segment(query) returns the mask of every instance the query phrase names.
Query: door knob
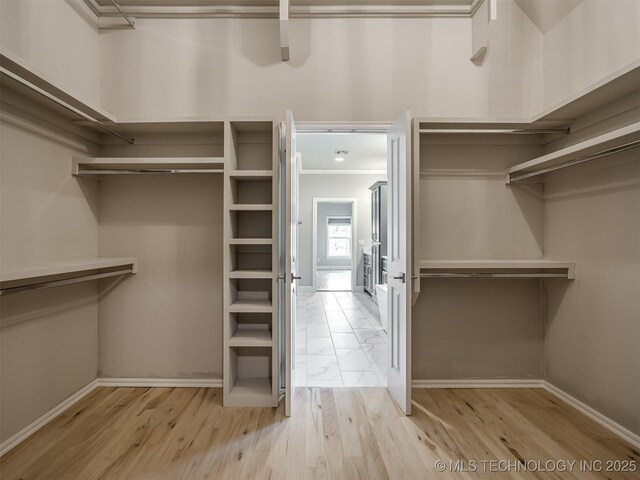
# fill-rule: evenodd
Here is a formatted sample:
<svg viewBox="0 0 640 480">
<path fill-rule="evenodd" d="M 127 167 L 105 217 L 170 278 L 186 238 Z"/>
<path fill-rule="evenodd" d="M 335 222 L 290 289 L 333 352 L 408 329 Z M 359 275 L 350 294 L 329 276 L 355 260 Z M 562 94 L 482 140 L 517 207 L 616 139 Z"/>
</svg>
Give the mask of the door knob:
<svg viewBox="0 0 640 480">
<path fill-rule="evenodd" d="M 292 272 L 291 275 L 291 282 L 295 281 L 296 280 L 300 280 L 303 278 L 300 276 L 295 276 Z"/>
<path fill-rule="evenodd" d="M 393 279 L 400 280 L 401 280 L 402 283 L 405 283 L 405 273 L 401 273 L 401 275 L 399 276 L 394 276 Z"/>
</svg>

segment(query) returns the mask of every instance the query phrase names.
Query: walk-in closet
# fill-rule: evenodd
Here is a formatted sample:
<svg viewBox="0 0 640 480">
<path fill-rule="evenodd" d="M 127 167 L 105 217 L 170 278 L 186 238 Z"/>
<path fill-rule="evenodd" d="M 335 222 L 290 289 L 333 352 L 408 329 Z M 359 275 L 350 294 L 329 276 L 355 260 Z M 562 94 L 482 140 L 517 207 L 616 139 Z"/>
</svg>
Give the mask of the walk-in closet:
<svg viewBox="0 0 640 480">
<path fill-rule="evenodd" d="M 640 0 L 197 0 L 0 0 L 0 477 L 4 480 L 387 479 L 640 479 Z"/>
</svg>

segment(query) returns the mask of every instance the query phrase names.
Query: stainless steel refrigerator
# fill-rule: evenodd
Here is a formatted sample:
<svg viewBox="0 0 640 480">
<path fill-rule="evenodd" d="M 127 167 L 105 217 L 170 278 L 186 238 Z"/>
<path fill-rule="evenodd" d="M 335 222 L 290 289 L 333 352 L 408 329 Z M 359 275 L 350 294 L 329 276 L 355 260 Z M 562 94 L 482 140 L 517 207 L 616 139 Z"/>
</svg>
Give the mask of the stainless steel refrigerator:
<svg viewBox="0 0 640 480">
<path fill-rule="evenodd" d="M 370 188 L 371 192 L 371 227 L 372 235 L 371 244 L 370 265 L 365 265 L 365 276 L 367 281 L 365 281 L 365 290 L 370 294 L 375 297 L 376 293 L 375 285 L 379 284 L 386 283 L 383 270 L 383 262 L 386 258 L 387 252 L 387 195 L 388 189 L 386 181 L 380 181 L 375 183 Z"/>
</svg>

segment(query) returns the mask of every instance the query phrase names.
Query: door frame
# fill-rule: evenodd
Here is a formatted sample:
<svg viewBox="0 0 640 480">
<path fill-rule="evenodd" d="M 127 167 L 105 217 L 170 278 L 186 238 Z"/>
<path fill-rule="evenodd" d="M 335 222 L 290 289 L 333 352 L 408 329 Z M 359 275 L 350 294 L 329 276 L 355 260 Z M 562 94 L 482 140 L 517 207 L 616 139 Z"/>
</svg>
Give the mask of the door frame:
<svg viewBox="0 0 640 480">
<path fill-rule="evenodd" d="M 350 203 L 352 211 L 351 216 L 352 229 L 351 264 L 351 292 L 355 291 L 357 286 L 357 266 L 358 268 L 357 253 L 357 198 L 313 197 L 312 226 L 312 287 L 314 292 L 317 291 L 316 277 L 318 268 L 317 261 L 317 216 L 318 204 L 323 203 Z"/>
</svg>

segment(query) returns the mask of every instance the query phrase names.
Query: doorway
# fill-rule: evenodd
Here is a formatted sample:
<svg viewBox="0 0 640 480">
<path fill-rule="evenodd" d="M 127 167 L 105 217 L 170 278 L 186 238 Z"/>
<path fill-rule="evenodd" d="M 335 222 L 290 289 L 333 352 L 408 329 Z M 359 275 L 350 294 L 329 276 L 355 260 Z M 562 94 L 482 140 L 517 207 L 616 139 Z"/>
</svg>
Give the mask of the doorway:
<svg viewBox="0 0 640 480">
<path fill-rule="evenodd" d="M 374 237 L 372 225 L 372 186 L 387 180 L 387 132 L 354 132 L 306 131 L 298 128 L 297 139 L 299 210 L 297 253 L 302 280 L 298 280 L 298 293 L 296 303 L 295 366 L 297 387 L 365 387 L 386 386 L 387 334 L 382 324 L 380 308 L 372 289 L 365 290 L 365 275 L 378 239 Z M 311 277 L 306 280 L 305 273 L 309 270 Z M 380 302 L 385 309 L 386 302 Z"/>
<path fill-rule="evenodd" d="M 292 111 L 288 111 L 282 128 L 280 166 L 284 183 L 282 208 L 283 247 L 282 268 L 278 278 L 282 280 L 284 305 L 281 324 L 284 330 L 285 382 L 285 416 L 293 415 L 297 386 L 311 386 L 310 377 L 317 386 L 345 387 L 345 376 L 355 382 L 354 386 L 364 386 L 375 381 L 375 386 L 385 386 L 401 410 L 408 415 L 411 411 L 411 297 L 413 277 L 417 278 L 412 261 L 412 185 L 417 178 L 417 170 L 411 159 L 412 120 L 410 112 L 405 112 L 394 124 L 376 128 L 342 128 L 338 130 L 317 125 L 305 125 L 304 133 L 297 127 Z M 387 226 L 388 254 L 386 265 L 387 288 L 381 293 L 387 301 L 388 342 L 376 331 L 377 343 L 362 342 L 356 334 L 360 321 L 370 321 L 360 315 L 373 314 L 379 306 L 361 292 L 314 292 L 309 278 L 311 271 L 311 259 L 305 259 L 305 251 L 309 254 L 304 231 L 310 232 L 310 222 L 302 219 L 305 208 L 311 210 L 311 203 L 304 198 L 314 192 L 302 184 L 305 176 L 316 174 L 332 177 L 315 183 L 337 190 L 330 196 L 343 196 L 355 182 L 340 178 L 349 173 L 347 168 L 326 168 L 320 172 L 304 166 L 304 150 L 299 141 L 311 133 L 324 133 L 323 140 L 328 134 L 381 133 L 386 144 L 382 175 L 388 175 L 389 195 Z M 385 353 L 372 358 L 387 359 L 380 364 L 384 378 L 377 376 L 365 351 L 365 344 L 368 352 L 384 348 Z M 348 151 L 338 148 L 332 152 L 333 166 L 344 163 Z M 312 346 L 320 351 L 318 363 L 311 358 L 309 338 L 321 339 Z M 366 242 L 359 224 L 357 244 L 358 250 L 366 248 Z M 363 179 L 362 172 L 356 169 L 354 178 Z M 341 348 L 348 341 L 353 348 Z M 365 195 L 370 198 L 370 184 Z M 323 151 L 320 147 L 309 151 Z"/>
<path fill-rule="evenodd" d="M 313 290 L 318 291 L 350 292 L 355 290 L 357 285 L 357 199 L 353 198 L 323 198 L 314 197 L 313 201 L 312 234 Z"/>
</svg>

